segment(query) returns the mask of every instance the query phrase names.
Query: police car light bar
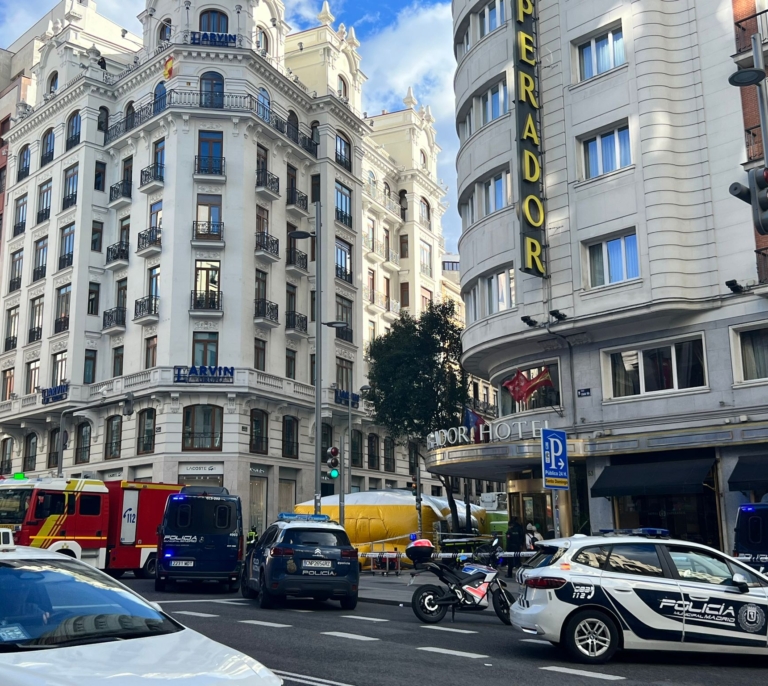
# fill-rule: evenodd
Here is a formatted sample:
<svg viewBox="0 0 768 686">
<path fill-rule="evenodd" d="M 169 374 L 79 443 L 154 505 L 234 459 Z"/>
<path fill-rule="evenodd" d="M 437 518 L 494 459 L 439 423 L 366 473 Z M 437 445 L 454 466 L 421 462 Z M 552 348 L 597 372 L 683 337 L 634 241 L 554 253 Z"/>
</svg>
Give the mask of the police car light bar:
<svg viewBox="0 0 768 686">
<path fill-rule="evenodd" d="M 311 514 L 279 513 L 278 517 L 278 521 L 300 521 L 323 522 L 330 522 L 330 516 L 322 514 L 317 515 Z"/>
<path fill-rule="evenodd" d="M 637 528 L 635 529 L 600 529 L 600 533 L 604 535 L 617 535 L 653 537 L 668 538 L 670 533 L 667 529 L 657 528 Z"/>
</svg>

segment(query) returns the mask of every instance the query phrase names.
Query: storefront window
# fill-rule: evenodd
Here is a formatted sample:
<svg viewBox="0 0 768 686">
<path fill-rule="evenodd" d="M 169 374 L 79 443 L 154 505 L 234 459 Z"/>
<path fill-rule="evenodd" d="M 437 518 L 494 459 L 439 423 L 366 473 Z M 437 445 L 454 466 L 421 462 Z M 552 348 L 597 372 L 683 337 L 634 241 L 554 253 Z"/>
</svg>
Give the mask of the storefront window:
<svg viewBox="0 0 768 686">
<path fill-rule="evenodd" d="M 280 479 L 279 483 L 278 500 L 278 512 L 293 512 L 296 501 L 296 480 Z"/>
<path fill-rule="evenodd" d="M 267 490 L 267 486 L 268 482 L 267 478 L 250 476 L 250 529 L 256 532 L 257 536 L 264 532 L 266 528 Z"/>
</svg>

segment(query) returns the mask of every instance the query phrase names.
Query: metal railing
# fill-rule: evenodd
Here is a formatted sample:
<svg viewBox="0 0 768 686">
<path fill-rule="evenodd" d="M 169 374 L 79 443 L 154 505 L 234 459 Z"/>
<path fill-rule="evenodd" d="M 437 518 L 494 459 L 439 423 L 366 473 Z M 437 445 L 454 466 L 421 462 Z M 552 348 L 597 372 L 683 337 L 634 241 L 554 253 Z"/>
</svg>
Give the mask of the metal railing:
<svg viewBox="0 0 768 686">
<path fill-rule="evenodd" d="M 265 232 L 256 232 L 256 250 L 266 252 L 279 257 L 279 239 Z"/>
<path fill-rule="evenodd" d="M 352 283 L 352 272 L 345 267 L 337 264 L 336 267 L 336 277 L 349 283 Z"/>
<path fill-rule="evenodd" d="M 400 266 L 400 256 L 398 252 L 390 249 L 387 257 L 388 261 L 396 265 Z"/>
<path fill-rule="evenodd" d="M 128 242 L 122 241 L 115 244 L 108 246 L 106 253 L 106 264 L 110 264 L 114 262 L 123 260 L 127 261 L 129 258 L 130 246 Z"/>
<path fill-rule="evenodd" d="M 76 146 L 80 143 L 81 138 L 79 131 L 78 133 L 68 137 L 66 140 L 66 150 L 68 151 Z"/>
<path fill-rule="evenodd" d="M 126 327 L 126 308 L 122 307 L 117 307 L 109 310 L 105 310 L 103 313 L 103 329 L 108 329 L 114 327 Z"/>
<path fill-rule="evenodd" d="M 377 187 L 376 184 L 366 183 L 363 186 L 363 192 L 394 215 L 400 220 L 401 218 L 401 207 L 399 201 L 386 194 L 383 190 Z"/>
<path fill-rule="evenodd" d="M 741 53 L 751 51 L 751 36 L 759 31 L 764 36 L 768 36 L 768 10 L 763 10 L 735 22 L 736 53 Z"/>
<path fill-rule="evenodd" d="M 68 315 L 56 318 L 54 325 L 54 333 L 56 334 L 70 330 L 69 329 L 70 319 Z"/>
<path fill-rule="evenodd" d="M 140 251 L 154 246 L 161 247 L 162 243 L 161 239 L 162 229 L 152 227 L 138 234 L 138 251 Z"/>
<path fill-rule="evenodd" d="M 759 283 L 764 284 L 768 284 L 768 248 L 763 248 L 755 251 L 757 259 L 757 270 Z"/>
<path fill-rule="evenodd" d="M 289 187 L 287 194 L 286 205 L 289 206 L 294 206 L 306 211 L 308 210 L 308 196 L 304 193 L 300 191 L 295 187 Z"/>
<path fill-rule="evenodd" d="M 221 432 L 191 432 L 185 431 L 183 435 L 182 444 L 182 450 L 187 451 L 221 451 L 222 447 L 222 436 Z"/>
<path fill-rule="evenodd" d="M 342 328 L 336 328 L 336 338 L 344 341 L 349 343 L 353 343 L 353 331 L 351 327 L 346 327 Z"/>
<path fill-rule="evenodd" d="M 15 223 L 13 229 L 13 236 L 15 237 L 24 233 L 26 225 L 26 220 Z"/>
<path fill-rule="evenodd" d="M 764 150 L 762 138 L 761 127 L 758 125 L 745 130 L 745 142 L 747 153 L 747 160 L 750 162 L 757 160 L 762 159 L 764 155 Z"/>
<path fill-rule="evenodd" d="M 48 164 L 53 161 L 54 157 L 54 151 L 50 150 L 41 154 L 41 158 L 40 165 L 42 167 Z"/>
<path fill-rule="evenodd" d="M 45 278 L 47 269 L 47 265 L 40 265 L 42 266 L 35 267 L 33 271 L 33 282 L 35 282 Z"/>
<path fill-rule="evenodd" d="M 21 281 L 22 281 L 21 277 L 14 277 L 9 280 L 9 293 L 14 292 L 20 290 L 21 286 Z"/>
<path fill-rule="evenodd" d="M 137 319 L 148 316 L 159 316 L 159 296 L 146 296 L 135 301 L 134 320 Z"/>
<path fill-rule="evenodd" d="M 296 267 L 306 271 L 308 270 L 308 258 L 307 254 L 295 248 L 288 248 L 286 255 L 287 265 Z"/>
<path fill-rule="evenodd" d="M 388 252 L 385 247 L 384 243 L 381 241 L 372 239 L 370 236 L 364 236 L 364 245 L 369 251 L 374 253 L 386 260 L 388 256 L 387 254 Z"/>
<path fill-rule="evenodd" d="M 139 436 L 137 439 L 137 454 L 149 454 L 154 453 L 155 447 L 155 438 L 154 434 L 148 434 L 143 436 Z"/>
<path fill-rule="evenodd" d="M 113 202 L 121 198 L 131 199 L 132 195 L 131 180 L 124 179 L 110 186 L 109 202 Z"/>
<path fill-rule="evenodd" d="M 36 342 L 42 339 L 42 329 L 41 325 L 36 327 L 29 328 L 28 335 L 28 343 Z"/>
<path fill-rule="evenodd" d="M 368 459 L 367 463 L 368 469 L 376 470 L 380 470 L 380 459 L 378 454 L 372 453 L 368 452 Z"/>
<path fill-rule="evenodd" d="M 286 329 L 292 329 L 303 333 L 307 333 L 307 317 L 304 315 L 294 311 L 290 311 L 285 314 L 286 320 Z"/>
<path fill-rule="evenodd" d="M 50 207 L 42 208 L 42 209 L 38 210 L 37 215 L 37 224 L 47 221 L 50 217 Z"/>
<path fill-rule="evenodd" d="M 105 460 L 119 459 L 121 455 L 121 439 L 117 439 L 105 443 L 105 455 L 104 453 Z"/>
<path fill-rule="evenodd" d="M 338 151 L 336 151 L 335 158 L 336 162 L 341 166 L 348 171 L 352 172 L 352 163 L 351 159 L 346 156 Z"/>
<path fill-rule="evenodd" d="M 470 398 L 468 405 L 474 410 L 493 417 L 498 417 L 498 410 L 497 406 L 487 401 L 474 398 Z"/>
<path fill-rule="evenodd" d="M 352 216 L 344 211 L 336 207 L 335 211 L 335 215 L 336 221 L 341 223 L 350 228 L 352 228 Z"/>
<path fill-rule="evenodd" d="M 433 278 L 433 270 L 431 265 L 426 264 L 422 263 L 421 265 L 420 263 L 420 273 L 431 278 Z"/>
<path fill-rule="evenodd" d="M 226 157 L 195 156 L 195 174 L 215 176 L 223 176 L 226 172 Z"/>
<path fill-rule="evenodd" d="M 59 257 L 58 268 L 60 270 L 70 267 L 73 263 L 73 253 L 71 252 L 62 255 Z"/>
<path fill-rule="evenodd" d="M 279 194 L 279 178 L 274 174 L 265 169 L 256 169 L 256 188 L 265 188 L 274 193 Z"/>
<path fill-rule="evenodd" d="M 81 464 L 88 463 L 90 459 L 90 446 L 86 446 L 82 447 L 75 448 L 75 464 Z"/>
<path fill-rule="evenodd" d="M 77 203 L 77 194 L 76 192 L 64 196 L 62 203 L 62 210 L 65 210 L 76 205 Z"/>
<path fill-rule="evenodd" d="M 142 187 L 154 181 L 160 182 L 164 182 L 164 173 L 165 165 L 163 164 L 155 163 L 145 168 L 141 171 L 140 184 Z"/>
<path fill-rule="evenodd" d="M 298 458 L 299 450 L 299 443 L 296 441 L 282 440 L 282 456 L 289 458 Z"/>
<path fill-rule="evenodd" d="M 17 336 L 9 336 L 5 338 L 4 352 L 7 352 L 16 349 L 17 345 Z"/>
<path fill-rule="evenodd" d="M 254 317 L 266 319 L 270 321 L 277 322 L 279 321 L 279 308 L 277 304 L 265 299 L 256 299 L 255 304 Z"/>
<path fill-rule="evenodd" d="M 48 453 L 47 464 L 47 469 L 53 469 L 58 467 L 59 455 L 59 451 L 52 451 Z"/>
<path fill-rule="evenodd" d="M 351 455 L 351 466 L 361 468 L 363 467 L 363 454 L 362 450 L 352 450 Z"/>
<path fill-rule="evenodd" d="M 29 166 L 25 167 L 22 167 L 18 169 L 17 176 L 17 183 L 25 179 L 29 176 L 30 170 Z"/>
<path fill-rule="evenodd" d="M 249 443 L 249 450 L 251 453 L 262 454 L 268 454 L 268 437 L 264 436 L 251 436 Z"/>
<path fill-rule="evenodd" d="M 223 236 L 224 222 L 193 221 L 193 232 L 195 240 L 212 241 L 219 241 L 223 240 Z"/>
<path fill-rule="evenodd" d="M 223 293 L 219 291 L 191 291 L 190 310 L 220 311 L 223 309 Z"/>
</svg>

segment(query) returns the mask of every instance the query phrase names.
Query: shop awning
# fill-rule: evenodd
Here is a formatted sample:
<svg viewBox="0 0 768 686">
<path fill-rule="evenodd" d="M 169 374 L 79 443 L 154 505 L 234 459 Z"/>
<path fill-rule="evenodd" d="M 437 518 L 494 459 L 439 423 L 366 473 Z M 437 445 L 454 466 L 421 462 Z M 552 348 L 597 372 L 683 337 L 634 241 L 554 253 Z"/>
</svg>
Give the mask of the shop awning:
<svg viewBox="0 0 768 686">
<path fill-rule="evenodd" d="M 606 497 L 644 495 L 666 495 L 703 493 L 704 481 L 715 463 L 713 458 L 693 460 L 656 462 L 646 462 L 637 464 L 608 466 L 603 471 L 591 489 L 591 497 Z"/>
<path fill-rule="evenodd" d="M 739 457 L 737 464 L 728 481 L 730 491 L 741 491 L 768 490 L 768 455 L 757 455 L 755 456 L 749 456 Z"/>
</svg>

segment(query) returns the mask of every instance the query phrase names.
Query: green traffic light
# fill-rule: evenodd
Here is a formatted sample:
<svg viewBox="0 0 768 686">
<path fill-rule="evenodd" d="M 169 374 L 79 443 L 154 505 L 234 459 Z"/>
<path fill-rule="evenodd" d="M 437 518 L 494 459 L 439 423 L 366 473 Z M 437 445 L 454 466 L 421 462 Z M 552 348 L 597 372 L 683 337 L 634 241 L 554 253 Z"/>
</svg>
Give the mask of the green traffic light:
<svg viewBox="0 0 768 686">
<path fill-rule="evenodd" d="M 337 479 L 340 475 L 340 473 L 338 469 L 331 469 L 329 475 L 331 479 Z"/>
</svg>

